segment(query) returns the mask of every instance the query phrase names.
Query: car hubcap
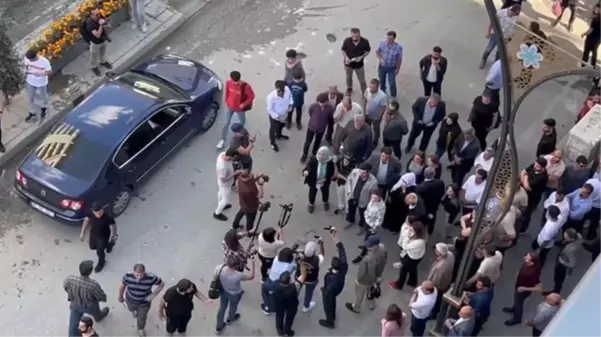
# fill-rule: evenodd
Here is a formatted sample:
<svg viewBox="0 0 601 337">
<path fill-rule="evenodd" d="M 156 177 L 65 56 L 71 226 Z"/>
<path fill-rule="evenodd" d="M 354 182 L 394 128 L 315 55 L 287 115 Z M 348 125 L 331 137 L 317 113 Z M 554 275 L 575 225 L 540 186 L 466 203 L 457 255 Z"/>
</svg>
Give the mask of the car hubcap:
<svg viewBox="0 0 601 337">
<path fill-rule="evenodd" d="M 207 111 L 202 121 L 202 128 L 203 130 L 207 130 L 212 126 L 215 121 L 217 117 L 217 113 L 218 113 L 217 109 L 215 106 L 211 106 Z"/>
<path fill-rule="evenodd" d="M 130 197 L 130 193 L 127 191 L 123 191 L 117 195 L 113 204 L 113 211 L 115 214 L 119 214 L 123 212 L 127 206 L 129 202 Z"/>
</svg>

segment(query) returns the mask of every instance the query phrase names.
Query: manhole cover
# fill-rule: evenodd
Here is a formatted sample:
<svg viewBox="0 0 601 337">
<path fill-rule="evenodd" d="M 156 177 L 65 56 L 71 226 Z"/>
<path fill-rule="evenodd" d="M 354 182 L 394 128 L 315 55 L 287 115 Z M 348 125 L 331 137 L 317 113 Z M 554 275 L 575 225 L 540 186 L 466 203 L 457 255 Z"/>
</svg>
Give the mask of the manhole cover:
<svg viewBox="0 0 601 337">
<path fill-rule="evenodd" d="M 337 40 L 336 36 L 335 35 L 330 33 L 326 35 L 326 39 L 331 43 L 335 43 Z"/>
</svg>

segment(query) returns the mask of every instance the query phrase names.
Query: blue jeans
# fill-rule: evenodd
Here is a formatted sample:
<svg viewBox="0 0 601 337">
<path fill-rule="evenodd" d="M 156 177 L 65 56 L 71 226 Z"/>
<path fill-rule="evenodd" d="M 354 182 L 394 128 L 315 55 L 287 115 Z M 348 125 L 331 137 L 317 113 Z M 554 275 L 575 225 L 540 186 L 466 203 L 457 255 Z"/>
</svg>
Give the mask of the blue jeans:
<svg viewBox="0 0 601 337">
<path fill-rule="evenodd" d="M 70 337 L 80 336 L 79 329 L 79 322 L 83 315 L 86 314 L 92 316 L 96 322 L 101 321 L 104 317 L 102 313 L 98 303 L 88 305 L 87 307 L 76 306 L 71 304 L 70 307 L 69 328 L 68 331 Z"/>
<path fill-rule="evenodd" d="M 236 114 L 237 117 L 239 121 L 242 125 L 245 125 L 246 118 L 245 117 L 245 112 L 243 111 L 233 111 L 227 108 L 226 109 L 226 113 L 225 124 L 223 127 L 221 135 L 221 139 L 225 141 L 227 138 L 228 134 L 230 130 L 230 126 L 233 115 Z"/>
<path fill-rule="evenodd" d="M 311 303 L 314 292 L 318 283 L 317 281 L 313 283 L 305 283 L 304 286 L 305 291 L 304 302 L 303 304 L 305 308 L 309 308 Z"/>
<path fill-rule="evenodd" d="M 217 314 L 217 319 L 216 326 L 217 330 L 221 330 L 225 325 L 225 313 L 229 306 L 228 316 L 228 320 L 232 321 L 234 320 L 238 310 L 238 306 L 243 295 L 244 291 L 237 294 L 231 294 L 223 290 L 222 290 L 220 294 L 220 305 Z"/>
<path fill-rule="evenodd" d="M 268 312 L 275 312 L 274 294 L 276 283 L 268 278 L 267 278 L 261 286 L 261 293 L 263 301 L 264 306 L 266 306 L 268 310 Z"/>
<path fill-rule="evenodd" d="M 485 61 L 487 60 L 490 54 L 494 49 L 497 45 L 497 37 L 495 34 L 491 34 L 491 35 L 485 48 L 482 56 L 482 60 Z"/>
<path fill-rule="evenodd" d="M 397 96 L 396 75 L 396 66 L 384 66 L 380 65 L 378 68 L 378 75 L 380 83 L 380 89 L 386 93 L 386 81 L 388 78 L 388 82 L 390 89 L 390 96 L 395 97 Z"/>
<path fill-rule="evenodd" d="M 423 336 L 426 329 L 426 324 L 428 320 L 427 318 L 425 319 L 420 319 L 416 318 L 412 313 L 411 318 L 411 323 L 410 330 L 412 334 L 412 336 L 416 337 L 420 337 Z"/>
</svg>

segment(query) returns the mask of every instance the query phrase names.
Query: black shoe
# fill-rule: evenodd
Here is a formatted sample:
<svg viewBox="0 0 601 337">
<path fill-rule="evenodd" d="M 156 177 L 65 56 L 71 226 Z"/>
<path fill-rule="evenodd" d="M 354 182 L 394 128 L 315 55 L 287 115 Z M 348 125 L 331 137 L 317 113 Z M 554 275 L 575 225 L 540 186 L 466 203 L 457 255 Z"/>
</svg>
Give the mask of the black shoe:
<svg viewBox="0 0 601 337">
<path fill-rule="evenodd" d="M 95 67 L 91 69 L 93 73 L 97 76 L 101 76 L 102 75 L 100 70 L 99 67 Z"/>
<path fill-rule="evenodd" d="M 109 254 L 112 252 L 113 248 L 113 244 L 109 244 L 106 249 L 106 253 Z"/>
<path fill-rule="evenodd" d="M 297 129 L 300 131 L 303 129 L 302 123 L 297 121 L 296 124 Z"/>
<path fill-rule="evenodd" d="M 238 313 L 237 312 L 234 316 L 234 318 L 232 320 L 228 319 L 226 320 L 226 324 L 231 324 L 237 321 L 241 318 L 241 315 Z"/>
<path fill-rule="evenodd" d="M 509 326 L 514 326 L 520 324 L 521 324 L 521 320 L 511 319 L 510 319 L 506 321 L 505 320 L 504 325 Z"/>
<path fill-rule="evenodd" d="M 333 213 L 336 215 L 340 214 L 343 210 L 339 209 L 336 209 Z"/>
<path fill-rule="evenodd" d="M 327 202 L 325 202 L 324 205 L 324 209 L 325 211 L 329 211 L 330 209 L 330 204 Z"/>
<path fill-rule="evenodd" d="M 314 211 L 315 207 L 315 205 L 308 205 L 308 211 L 311 215 Z"/>
<path fill-rule="evenodd" d="M 225 326 L 218 328 L 216 328 L 214 332 L 216 333 L 214 334 L 221 334 L 223 331 Z"/>
<path fill-rule="evenodd" d="M 36 114 L 31 113 L 30 112 L 26 118 L 25 117 L 25 122 L 29 122 L 36 118 L 37 117 Z"/>
<path fill-rule="evenodd" d="M 109 314 L 110 310 L 108 307 L 106 307 L 101 310 L 101 318 L 95 322 L 99 322 L 101 321 Z"/>
<path fill-rule="evenodd" d="M 307 155 L 305 154 L 303 154 L 300 159 L 301 164 L 302 163 L 305 163 L 307 159 Z"/>
<path fill-rule="evenodd" d="M 0 144 L 0 153 L 5 153 L 6 150 L 4 145 L 1 143 Z"/>
<path fill-rule="evenodd" d="M 346 304 L 345 302 L 345 307 L 349 310 L 355 313 L 359 313 L 359 311 L 358 311 L 354 308 L 352 303 L 348 302 Z"/>
<path fill-rule="evenodd" d="M 278 152 L 279 152 L 279 146 L 278 148 L 277 144 L 273 143 L 272 145 L 271 143 L 271 147 L 273 151 Z"/>
<path fill-rule="evenodd" d="M 40 122 L 42 122 L 45 118 L 47 115 L 47 108 L 43 108 L 41 109 L 40 118 Z"/>
<path fill-rule="evenodd" d="M 506 313 L 512 313 L 514 312 L 514 308 L 512 307 L 506 307 L 502 308 L 502 311 Z"/>
<path fill-rule="evenodd" d="M 277 333 L 278 336 L 284 336 L 284 334 L 282 330 L 281 329 L 277 329 L 276 333 Z"/>
<path fill-rule="evenodd" d="M 347 93 L 345 94 L 350 96 L 352 94 L 353 90 L 352 88 L 347 88 L 346 92 Z"/>
<path fill-rule="evenodd" d="M 217 214 L 213 213 L 213 217 L 218 220 L 223 221 L 227 221 L 228 219 L 228 217 L 222 214 Z"/>
<path fill-rule="evenodd" d="M 334 327 L 334 323 L 332 323 L 324 319 L 320 319 L 318 322 L 321 326 L 326 328 L 333 329 Z"/>
<path fill-rule="evenodd" d="M 100 63 L 100 65 L 108 69 L 112 69 L 113 68 L 112 65 L 108 62 L 102 62 L 104 63 Z"/>
<path fill-rule="evenodd" d="M 289 136 L 285 135 L 281 134 L 283 135 L 279 135 L 278 138 L 278 139 L 283 140 L 288 140 L 289 138 Z"/>
<path fill-rule="evenodd" d="M 228 209 L 232 208 L 232 204 L 226 204 L 226 207 L 225 205 L 224 210 L 228 210 Z"/>
<path fill-rule="evenodd" d="M 286 334 L 285 332 L 285 336 L 291 337 L 295 336 L 295 331 L 293 330 L 288 331 Z"/>
<path fill-rule="evenodd" d="M 96 274 L 97 273 L 101 272 L 104 267 L 105 263 L 105 262 L 100 263 L 100 262 L 95 266 L 94 270 Z"/>
</svg>

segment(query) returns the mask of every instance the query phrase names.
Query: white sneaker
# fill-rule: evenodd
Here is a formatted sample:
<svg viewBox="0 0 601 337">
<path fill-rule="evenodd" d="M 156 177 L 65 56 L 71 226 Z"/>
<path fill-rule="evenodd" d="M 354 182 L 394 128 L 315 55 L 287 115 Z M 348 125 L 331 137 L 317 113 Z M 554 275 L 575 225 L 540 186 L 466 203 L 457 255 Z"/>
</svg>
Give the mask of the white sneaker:
<svg viewBox="0 0 601 337">
<path fill-rule="evenodd" d="M 312 301 L 312 303 L 311 301 L 309 307 L 303 307 L 302 310 L 304 313 L 307 313 L 314 309 L 316 305 L 316 302 Z"/>
<path fill-rule="evenodd" d="M 147 24 L 145 23 L 141 25 L 141 31 L 144 33 L 146 33 L 148 30 Z"/>
<path fill-rule="evenodd" d="M 402 267 L 402 263 L 400 262 L 395 262 L 394 264 L 393 262 L 393 267 L 397 269 L 400 269 Z"/>
<path fill-rule="evenodd" d="M 135 30 L 139 27 L 138 26 L 137 23 L 133 22 L 132 23 L 132 29 Z"/>
<path fill-rule="evenodd" d="M 217 147 L 216 145 L 217 149 L 222 149 L 224 146 L 224 140 L 220 140 L 217 145 Z"/>
</svg>

